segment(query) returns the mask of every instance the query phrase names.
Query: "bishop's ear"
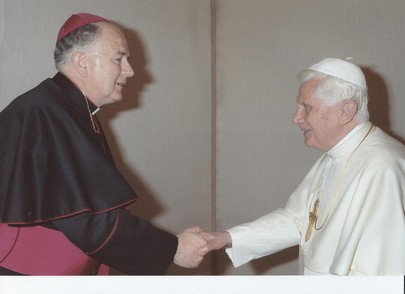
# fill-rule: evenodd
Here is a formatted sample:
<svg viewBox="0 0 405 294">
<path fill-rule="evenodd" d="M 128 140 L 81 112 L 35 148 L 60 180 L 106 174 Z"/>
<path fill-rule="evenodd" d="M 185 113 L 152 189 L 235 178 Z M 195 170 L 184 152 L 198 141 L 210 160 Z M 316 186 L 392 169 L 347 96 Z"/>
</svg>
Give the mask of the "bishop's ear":
<svg viewBox="0 0 405 294">
<path fill-rule="evenodd" d="M 77 51 L 73 53 L 71 58 L 72 60 L 72 62 L 76 70 L 82 77 L 86 77 L 87 75 L 87 55 L 85 52 Z"/>
<path fill-rule="evenodd" d="M 357 112 L 358 108 L 357 104 L 353 101 L 349 100 L 347 100 L 343 102 L 341 109 L 341 115 L 340 120 L 342 124 L 346 124 L 352 121 Z"/>
</svg>

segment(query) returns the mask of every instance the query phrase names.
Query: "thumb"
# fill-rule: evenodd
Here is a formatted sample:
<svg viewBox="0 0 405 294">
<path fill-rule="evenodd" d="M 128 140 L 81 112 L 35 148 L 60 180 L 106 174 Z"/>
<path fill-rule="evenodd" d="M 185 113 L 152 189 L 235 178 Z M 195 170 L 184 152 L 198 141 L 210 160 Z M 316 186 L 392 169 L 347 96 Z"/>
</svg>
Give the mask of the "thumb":
<svg viewBox="0 0 405 294">
<path fill-rule="evenodd" d="M 202 246 L 197 250 L 197 252 L 198 254 L 203 256 L 210 252 L 210 251 L 207 244 Z"/>
</svg>

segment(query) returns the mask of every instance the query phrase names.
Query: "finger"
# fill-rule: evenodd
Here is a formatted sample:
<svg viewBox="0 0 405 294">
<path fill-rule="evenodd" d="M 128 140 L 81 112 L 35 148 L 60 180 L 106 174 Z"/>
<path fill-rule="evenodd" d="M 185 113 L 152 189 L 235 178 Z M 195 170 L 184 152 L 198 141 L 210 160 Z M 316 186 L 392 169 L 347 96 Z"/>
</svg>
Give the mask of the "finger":
<svg viewBox="0 0 405 294">
<path fill-rule="evenodd" d="M 207 241 L 209 241 L 213 239 L 210 233 L 204 231 L 200 231 L 199 234 L 200 235 L 204 237 Z"/>
<path fill-rule="evenodd" d="M 194 233 L 198 233 L 202 232 L 202 229 L 198 226 L 193 227 L 192 229 Z"/>
<path fill-rule="evenodd" d="M 192 237 L 191 241 L 191 245 L 196 248 L 198 248 L 208 243 L 208 241 L 202 236 L 198 234 L 194 234 L 190 237 Z"/>
<path fill-rule="evenodd" d="M 196 226 L 188 228 L 183 232 L 192 233 L 198 233 L 202 231 L 200 227 L 199 226 Z"/>
</svg>

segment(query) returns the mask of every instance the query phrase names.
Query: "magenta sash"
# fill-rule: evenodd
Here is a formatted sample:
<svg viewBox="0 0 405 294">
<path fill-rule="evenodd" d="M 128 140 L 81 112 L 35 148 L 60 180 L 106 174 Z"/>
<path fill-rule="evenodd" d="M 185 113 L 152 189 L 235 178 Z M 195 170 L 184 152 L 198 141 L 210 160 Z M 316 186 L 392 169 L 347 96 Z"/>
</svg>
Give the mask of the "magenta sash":
<svg viewBox="0 0 405 294">
<path fill-rule="evenodd" d="M 11 227 L 6 224 L 0 223 L 0 266 L 22 274 L 33 275 L 79 275 L 102 274 L 108 274 L 109 270 L 107 266 L 102 265 L 100 269 L 96 272 L 98 262 L 91 258 L 85 254 L 68 240 L 61 232 L 39 226 L 27 227 Z"/>
</svg>

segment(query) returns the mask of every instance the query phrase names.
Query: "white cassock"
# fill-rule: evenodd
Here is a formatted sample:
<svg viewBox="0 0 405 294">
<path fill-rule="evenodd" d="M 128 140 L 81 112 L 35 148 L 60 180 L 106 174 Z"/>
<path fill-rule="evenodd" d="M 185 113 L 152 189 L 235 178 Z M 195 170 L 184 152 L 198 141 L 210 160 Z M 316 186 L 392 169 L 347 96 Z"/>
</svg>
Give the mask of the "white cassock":
<svg viewBox="0 0 405 294">
<path fill-rule="evenodd" d="M 228 230 L 232 238 L 232 247 L 225 250 L 236 267 L 253 260 L 299 244 L 300 250 L 300 273 L 307 274 L 362 275 L 405 275 L 405 146 L 368 122 L 358 126 L 333 148 L 323 155 L 315 164 L 291 196 L 284 209 L 279 209 L 252 222 L 240 225 Z M 313 212 L 315 201 L 319 198 L 318 217 L 307 242 L 305 238 L 309 224 L 309 213 Z"/>
</svg>

